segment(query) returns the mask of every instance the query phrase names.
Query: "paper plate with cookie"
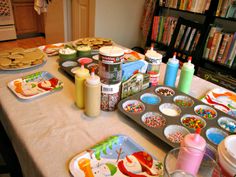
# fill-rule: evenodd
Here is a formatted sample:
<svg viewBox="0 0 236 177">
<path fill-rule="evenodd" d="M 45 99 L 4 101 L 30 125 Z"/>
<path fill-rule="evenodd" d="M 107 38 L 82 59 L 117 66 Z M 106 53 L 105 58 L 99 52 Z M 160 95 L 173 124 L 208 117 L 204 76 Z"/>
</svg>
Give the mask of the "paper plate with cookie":
<svg viewBox="0 0 236 177">
<path fill-rule="evenodd" d="M 63 88 L 63 83 L 55 77 L 49 73 L 45 71 L 40 71 L 42 72 L 37 72 L 18 79 L 16 79 L 8 83 L 8 86 L 11 91 L 19 98 L 26 100 L 35 98 Z"/>
<path fill-rule="evenodd" d="M 5 50 L 0 52 L 0 70 L 17 70 L 29 68 L 37 66 L 42 64 L 46 62 L 46 57 L 45 55 L 40 49 L 36 48 L 25 49 L 23 48 L 14 48 L 10 50 Z"/>
</svg>

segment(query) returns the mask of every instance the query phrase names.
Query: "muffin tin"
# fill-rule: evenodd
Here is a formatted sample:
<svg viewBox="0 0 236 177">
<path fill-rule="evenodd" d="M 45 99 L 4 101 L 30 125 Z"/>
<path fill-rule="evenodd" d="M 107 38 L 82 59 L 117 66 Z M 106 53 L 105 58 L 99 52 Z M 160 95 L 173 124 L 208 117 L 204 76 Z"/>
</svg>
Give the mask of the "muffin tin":
<svg viewBox="0 0 236 177">
<path fill-rule="evenodd" d="M 60 61 L 59 65 L 61 69 L 71 76 L 72 77 L 74 77 L 75 73 L 76 70 L 80 68 L 81 64 L 81 62 L 84 63 L 85 68 L 89 69 L 91 72 L 91 68 L 93 68 L 94 66 L 96 74 L 98 74 L 98 60 L 93 59 L 94 57 L 93 58 L 87 57 L 80 57 L 82 58 L 77 58 L 72 60 Z"/>
<path fill-rule="evenodd" d="M 124 114 L 131 119 L 172 147 L 176 147 L 179 146 L 179 143 L 183 138 L 186 134 L 195 132 L 196 128 L 202 128 L 201 134 L 205 139 L 209 145 L 216 148 L 220 141 L 220 140 L 229 135 L 235 133 L 236 127 L 236 120 L 231 116 L 204 103 L 199 100 L 179 91 L 175 88 L 163 86 L 158 86 L 149 88 L 134 95 L 120 101 L 118 105 L 118 109 Z M 151 99 L 150 103 L 148 99 Z M 235 129 L 231 128 L 235 126 Z M 229 126 L 226 125 L 228 122 Z"/>
</svg>

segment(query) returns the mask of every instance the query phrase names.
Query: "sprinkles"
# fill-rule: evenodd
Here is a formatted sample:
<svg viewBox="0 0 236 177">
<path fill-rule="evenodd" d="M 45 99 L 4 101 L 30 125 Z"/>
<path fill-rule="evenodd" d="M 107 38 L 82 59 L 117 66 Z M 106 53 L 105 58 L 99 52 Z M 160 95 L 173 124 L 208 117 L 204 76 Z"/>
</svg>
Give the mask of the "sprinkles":
<svg viewBox="0 0 236 177">
<path fill-rule="evenodd" d="M 184 136 L 185 135 L 181 132 L 175 132 L 170 134 L 166 137 L 173 143 L 179 143 L 183 140 Z"/>
<path fill-rule="evenodd" d="M 220 126 L 221 127 L 229 132 L 234 133 L 236 133 L 236 121 L 232 119 L 224 117 L 220 119 L 219 118 L 218 122 Z"/>
<path fill-rule="evenodd" d="M 179 106 L 186 107 L 191 107 L 192 105 L 192 103 L 193 102 L 184 100 L 178 99 L 174 101 L 176 102 L 175 103 Z"/>
<path fill-rule="evenodd" d="M 166 120 L 160 115 L 157 113 L 151 112 L 147 112 L 149 113 L 144 114 L 142 119 L 143 119 L 144 124 L 145 124 L 149 127 L 156 128 L 164 126 L 166 124 Z"/>
</svg>

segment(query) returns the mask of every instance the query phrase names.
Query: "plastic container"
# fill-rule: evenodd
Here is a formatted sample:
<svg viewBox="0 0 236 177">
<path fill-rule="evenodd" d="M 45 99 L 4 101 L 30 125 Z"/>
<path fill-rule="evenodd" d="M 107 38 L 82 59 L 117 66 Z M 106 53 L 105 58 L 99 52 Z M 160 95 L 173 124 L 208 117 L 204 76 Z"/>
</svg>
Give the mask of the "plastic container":
<svg viewBox="0 0 236 177">
<path fill-rule="evenodd" d="M 192 57 L 189 57 L 188 62 L 186 62 L 184 63 L 182 68 L 181 71 L 180 79 L 178 85 L 178 90 L 187 94 L 189 93 L 191 86 L 193 76 L 194 72 L 194 65 L 191 63 Z"/>
<path fill-rule="evenodd" d="M 91 76 L 86 79 L 85 86 L 85 101 L 84 99 L 85 105 L 85 114 L 90 117 L 95 117 L 99 115 L 100 114 L 100 110 L 101 94 L 101 85 L 100 78 L 96 75 L 94 73 L 94 67 L 92 70 Z"/>
<path fill-rule="evenodd" d="M 176 59 L 176 52 L 173 56 L 173 58 L 171 58 L 168 60 L 165 74 L 164 81 L 164 85 L 168 86 L 175 87 L 176 78 L 179 66 L 179 60 Z"/>
<path fill-rule="evenodd" d="M 197 133 L 188 134 L 186 135 L 181 143 L 181 147 L 185 147 L 181 149 L 178 156 L 177 165 L 176 163 L 177 168 L 193 175 L 194 176 L 196 176 L 198 172 L 200 166 L 205 152 L 206 146 L 206 142 L 205 140 L 200 134 L 201 129 L 197 129 L 196 132 Z"/>
<path fill-rule="evenodd" d="M 76 86 L 75 90 L 76 100 L 75 98 L 76 105 L 80 108 L 84 108 L 84 83 L 86 78 L 90 76 L 89 71 L 88 69 L 84 68 L 84 65 L 81 65 L 81 68 L 76 70 L 75 75 L 75 88 Z"/>
<path fill-rule="evenodd" d="M 236 149 L 235 151 L 236 145 L 236 135 L 231 135 L 227 137 L 219 144 L 217 149 L 218 153 L 218 162 L 221 168 L 222 172 L 222 174 L 226 177 L 232 177 L 236 175 Z"/>
<path fill-rule="evenodd" d="M 150 75 L 150 84 L 151 86 L 155 86 L 159 84 L 160 74 L 160 68 L 162 61 L 162 55 L 158 53 L 154 50 L 153 51 L 153 47 L 151 47 L 151 49 L 147 51 L 145 55 L 145 59 L 148 63 L 147 73 Z"/>
<path fill-rule="evenodd" d="M 120 83 L 122 79 L 122 62 L 124 59 L 124 50 L 118 47 L 112 46 L 108 46 L 104 47 L 101 47 L 99 50 L 99 75 L 103 84 L 107 84 L 107 85 Z"/>
<path fill-rule="evenodd" d="M 77 55 L 80 57 L 87 57 L 91 55 L 91 50 L 92 50 L 90 46 L 85 46 L 87 45 L 83 46 L 78 46 L 77 49 Z"/>
</svg>

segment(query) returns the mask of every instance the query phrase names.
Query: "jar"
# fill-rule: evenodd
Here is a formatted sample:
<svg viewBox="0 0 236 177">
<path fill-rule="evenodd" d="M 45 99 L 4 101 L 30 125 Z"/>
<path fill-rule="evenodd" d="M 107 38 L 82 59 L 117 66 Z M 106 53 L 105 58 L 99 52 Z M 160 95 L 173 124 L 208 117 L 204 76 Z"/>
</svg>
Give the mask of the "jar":
<svg viewBox="0 0 236 177">
<path fill-rule="evenodd" d="M 217 149 L 218 153 L 218 161 L 222 171 L 223 176 L 228 177 L 232 177 L 236 175 L 236 135 L 231 135 L 227 137 L 219 144 Z"/>
<path fill-rule="evenodd" d="M 121 82 L 122 78 L 122 72 L 121 65 L 122 67 L 122 62 L 124 59 L 124 50 L 118 47 L 114 46 L 104 46 L 106 47 L 101 47 L 99 50 L 99 75 L 103 84 L 116 84 Z"/>
</svg>

